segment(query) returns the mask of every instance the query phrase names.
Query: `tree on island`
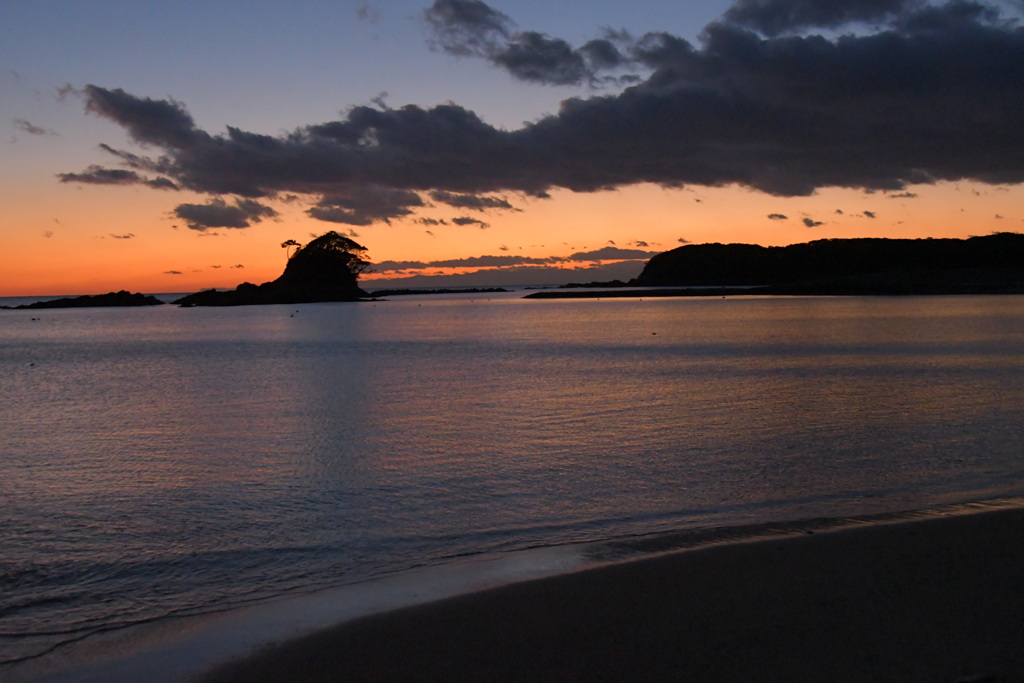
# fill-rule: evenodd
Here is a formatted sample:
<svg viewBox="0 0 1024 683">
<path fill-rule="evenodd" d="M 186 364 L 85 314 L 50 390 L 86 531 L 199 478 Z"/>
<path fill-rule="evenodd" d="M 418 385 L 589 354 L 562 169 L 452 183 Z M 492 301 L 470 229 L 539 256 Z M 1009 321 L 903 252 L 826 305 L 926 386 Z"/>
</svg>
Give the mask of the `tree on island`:
<svg viewBox="0 0 1024 683">
<path fill-rule="evenodd" d="M 290 249 L 293 246 L 301 248 L 301 244 L 295 240 L 289 239 L 282 243 L 280 246 L 286 250 L 286 260 L 290 260 L 291 256 Z"/>
<path fill-rule="evenodd" d="M 370 268 L 370 262 L 364 259 L 367 249 L 353 240 L 334 231 L 329 231 L 298 250 L 291 258 L 285 272 L 286 276 L 293 263 L 297 261 L 302 263 L 302 269 L 326 270 L 330 268 L 344 268 L 356 279 Z M 299 245 L 293 240 L 289 240 L 292 244 Z"/>
<path fill-rule="evenodd" d="M 353 301 L 369 296 L 358 285 L 358 277 L 369 270 L 371 263 L 365 259 L 366 248 L 347 237 L 330 231 L 298 249 L 289 259 L 284 272 L 278 279 L 258 286 L 250 283 L 242 283 L 235 290 L 225 291 L 207 290 L 187 296 L 173 303 L 185 306 L 216 306 Z M 297 242 L 289 240 L 281 246 L 297 246 Z"/>
</svg>

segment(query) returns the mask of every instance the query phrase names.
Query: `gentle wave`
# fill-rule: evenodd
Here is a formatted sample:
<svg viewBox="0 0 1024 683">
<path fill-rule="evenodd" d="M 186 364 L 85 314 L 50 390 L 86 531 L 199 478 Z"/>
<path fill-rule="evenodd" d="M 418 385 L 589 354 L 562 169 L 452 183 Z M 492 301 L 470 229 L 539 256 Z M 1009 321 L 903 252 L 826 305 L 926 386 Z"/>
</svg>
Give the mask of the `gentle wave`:
<svg viewBox="0 0 1024 683">
<path fill-rule="evenodd" d="M 637 302 L 397 301 L 365 306 L 265 307 L 220 311 L 188 309 L 49 311 L 38 320 L 12 312 L 0 329 L 0 433 L 5 434 L 0 474 L 4 519 L 0 527 L 0 663 L 43 657 L 76 641 L 138 625 L 203 614 L 494 553 L 603 543 L 607 557 L 694 542 L 722 528 L 742 535 L 774 520 L 840 519 L 1023 494 L 1024 297 L 912 297 L 900 299 L 665 300 Z"/>
</svg>

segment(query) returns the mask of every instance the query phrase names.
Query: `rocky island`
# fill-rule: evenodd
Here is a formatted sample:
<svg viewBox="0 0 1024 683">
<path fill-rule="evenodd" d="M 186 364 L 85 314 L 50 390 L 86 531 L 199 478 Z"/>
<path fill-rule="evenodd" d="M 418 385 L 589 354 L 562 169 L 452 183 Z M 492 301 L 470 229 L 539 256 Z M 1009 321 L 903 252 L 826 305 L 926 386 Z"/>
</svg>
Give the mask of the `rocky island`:
<svg viewBox="0 0 1024 683">
<path fill-rule="evenodd" d="M 50 309 L 63 308 L 143 306 L 163 305 L 166 303 L 152 296 L 121 290 L 117 292 L 111 292 L 99 295 L 89 295 L 36 302 L 12 307 L 14 309 Z"/>
<path fill-rule="evenodd" d="M 297 250 L 290 258 L 283 274 L 276 280 L 258 285 L 243 282 L 236 289 L 227 291 L 207 290 L 186 296 L 173 302 L 182 306 L 224 306 L 355 301 L 369 297 L 358 285 L 358 276 L 369 268 L 370 263 L 363 258 L 366 248 L 332 230 Z"/>
</svg>

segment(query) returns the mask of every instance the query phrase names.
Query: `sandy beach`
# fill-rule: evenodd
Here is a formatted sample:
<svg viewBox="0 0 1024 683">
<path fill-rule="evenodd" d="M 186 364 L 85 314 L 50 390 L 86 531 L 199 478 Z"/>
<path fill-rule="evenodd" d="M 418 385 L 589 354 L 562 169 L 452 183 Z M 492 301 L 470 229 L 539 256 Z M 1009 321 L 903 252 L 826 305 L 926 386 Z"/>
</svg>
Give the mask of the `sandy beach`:
<svg viewBox="0 0 1024 683">
<path fill-rule="evenodd" d="M 886 523 L 856 525 L 835 530 L 704 547 L 522 583 L 358 619 L 291 642 L 275 645 L 206 673 L 203 681 L 454 681 L 620 681 L 627 680 L 752 681 L 1024 681 L 1024 509 L 1003 509 Z"/>
</svg>

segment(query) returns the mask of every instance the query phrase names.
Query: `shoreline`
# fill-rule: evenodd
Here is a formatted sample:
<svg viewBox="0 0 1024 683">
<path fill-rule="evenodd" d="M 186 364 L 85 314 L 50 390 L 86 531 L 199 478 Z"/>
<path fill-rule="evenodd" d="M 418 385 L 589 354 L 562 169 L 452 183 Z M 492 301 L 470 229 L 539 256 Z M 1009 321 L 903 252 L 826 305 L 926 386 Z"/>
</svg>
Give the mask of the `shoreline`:
<svg viewBox="0 0 1024 683">
<path fill-rule="evenodd" d="M 446 680 L 891 680 L 895 681 L 1024 680 L 1024 508 L 1014 507 L 858 524 L 782 536 L 721 543 L 575 571 L 368 616 L 262 650 L 211 671 L 198 680 L 208 683 L 250 680 Z"/>
<path fill-rule="evenodd" d="M 731 287 L 700 286 L 645 288 L 628 287 L 611 289 L 561 290 L 547 290 L 528 294 L 522 299 L 582 299 L 641 298 L 699 298 L 762 297 L 876 297 L 915 296 L 1008 296 L 1024 294 L 1024 286 L 1017 285 L 977 286 L 854 286 L 822 286 L 802 285 Z"/>
<path fill-rule="evenodd" d="M 719 543 L 532 580 L 359 618 L 252 654 L 209 671 L 198 680 L 208 683 L 253 680 L 323 681 L 328 680 L 503 680 L 769 680 L 1024 681 L 1024 507 L 1010 507 L 859 523 L 829 529 Z"/>
<path fill-rule="evenodd" d="M 900 512 L 691 530 L 479 556 L 205 615 L 170 619 L 95 636 L 36 662 L 30 660 L 0 672 L 12 681 L 146 681 L 339 680 L 752 680 L 1024 680 L 1024 601 L 1024 498 L 1005 498 Z"/>
</svg>

